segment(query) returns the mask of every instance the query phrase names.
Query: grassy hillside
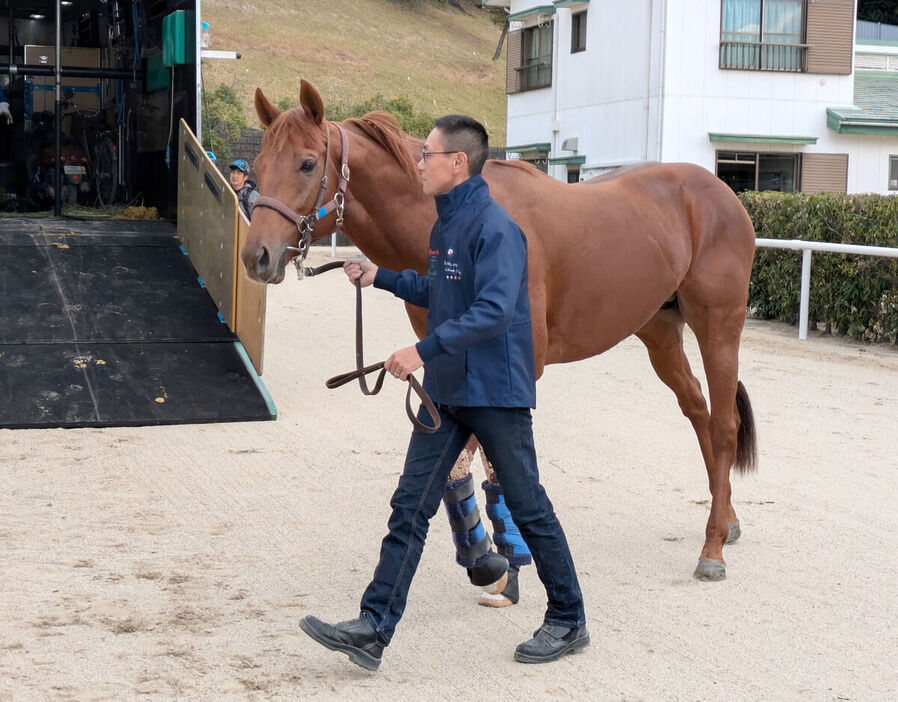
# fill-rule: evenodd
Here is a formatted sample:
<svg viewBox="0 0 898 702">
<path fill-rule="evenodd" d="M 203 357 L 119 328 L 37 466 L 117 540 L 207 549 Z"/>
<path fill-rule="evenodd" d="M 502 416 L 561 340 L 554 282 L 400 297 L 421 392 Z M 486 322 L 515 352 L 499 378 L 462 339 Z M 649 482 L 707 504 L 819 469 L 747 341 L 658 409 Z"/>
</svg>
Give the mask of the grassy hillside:
<svg viewBox="0 0 898 702">
<path fill-rule="evenodd" d="M 472 0 L 462 2 L 468 14 L 433 0 L 203 0 L 203 19 L 211 25 L 212 49 L 240 51 L 242 60 L 210 60 L 204 64 L 204 81 L 207 92 L 222 82 L 235 88 L 245 105 L 249 126 L 259 126 L 252 105 L 252 94 L 258 85 L 275 104 L 286 98 L 297 104 L 301 77 L 311 82 L 321 94 L 326 104 L 333 101 L 347 105 L 363 102 L 379 93 L 386 97 L 407 95 L 417 110 L 437 116 L 454 112 L 468 113 L 486 124 L 493 144 L 504 145 L 506 124 L 505 59 L 491 60 L 502 29 Z"/>
</svg>

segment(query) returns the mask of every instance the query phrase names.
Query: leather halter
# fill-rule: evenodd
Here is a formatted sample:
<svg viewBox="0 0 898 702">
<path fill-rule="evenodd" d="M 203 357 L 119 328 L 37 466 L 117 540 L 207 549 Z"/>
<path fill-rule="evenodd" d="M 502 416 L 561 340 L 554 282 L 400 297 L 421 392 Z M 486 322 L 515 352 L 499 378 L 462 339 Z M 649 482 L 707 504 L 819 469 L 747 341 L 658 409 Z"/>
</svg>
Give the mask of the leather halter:
<svg viewBox="0 0 898 702">
<path fill-rule="evenodd" d="M 328 173 L 330 161 L 330 122 L 325 121 L 327 138 L 324 171 L 314 207 L 309 214 L 301 215 L 281 201 L 269 196 L 261 196 L 254 202 L 254 208 L 263 207 L 276 211 L 296 226 L 299 234 L 297 247 L 287 246 L 287 250 L 294 251 L 298 254 L 293 261 L 296 267 L 298 277 L 302 278 L 304 274 L 304 263 L 312 237 L 312 233 L 318 221 L 336 210 L 335 232 L 342 227 L 346 192 L 350 178 L 349 157 L 349 143 L 347 133 L 339 124 L 333 123 L 340 135 L 342 150 L 337 189 L 332 200 L 322 207 L 322 203 L 328 186 Z"/>
</svg>

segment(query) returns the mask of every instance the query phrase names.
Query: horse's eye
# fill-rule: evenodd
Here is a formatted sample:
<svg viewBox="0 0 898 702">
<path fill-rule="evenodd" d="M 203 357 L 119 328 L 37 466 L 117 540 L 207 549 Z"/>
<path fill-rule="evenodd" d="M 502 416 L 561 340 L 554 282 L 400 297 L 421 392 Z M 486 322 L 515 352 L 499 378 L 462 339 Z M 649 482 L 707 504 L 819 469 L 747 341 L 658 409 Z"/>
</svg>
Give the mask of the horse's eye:
<svg viewBox="0 0 898 702">
<path fill-rule="evenodd" d="M 301 172 L 308 173 L 314 170 L 316 163 L 314 160 L 309 159 L 304 161 L 301 165 Z"/>
</svg>

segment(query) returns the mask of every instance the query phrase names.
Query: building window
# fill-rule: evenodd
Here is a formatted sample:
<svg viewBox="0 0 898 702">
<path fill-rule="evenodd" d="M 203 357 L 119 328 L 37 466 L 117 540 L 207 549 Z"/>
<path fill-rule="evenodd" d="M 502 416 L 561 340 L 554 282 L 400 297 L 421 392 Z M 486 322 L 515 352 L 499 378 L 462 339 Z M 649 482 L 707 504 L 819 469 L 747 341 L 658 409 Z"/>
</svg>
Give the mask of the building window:
<svg viewBox="0 0 898 702">
<path fill-rule="evenodd" d="M 889 156 L 889 179 L 888 190 L 898 190 L 898 156 Z"/>
<path fill-rule="evenodd" d="M 799 154 L 754 153 L 746 152 L 726 152 L 718 151 L 717 156 L 717 176 L 738 193 L 747 190 L 763 191 L 798 192 Z"/>
<path fill-rule="evenodd" d="M 523 30 L 522 45 L 522 65 L 517 69 L 520 73 L 520 90 L 529 90 L 550 87 L 552 82 L 553 23 L 549 22 L 541 26 L 530 27 Z"/>
<path fill-rule="evenodd" d="M 580 52 L 586 50 L 586 38 L 587 12 L 583 11 L 572 15 L 571 20 L 571 53 Z"/>
<path fill-rule="evenodd" d="M 720 69 L 731 69 L 799 72 L 806 70 L 807 46 L 804 42 L 806 0 L 722 0 L 720 55 Z"/>
<path fill-rule="evenodd" d="M 580 180 L 580 166 L 569 166 L 567 172 L 567 183 L 578 183 Z"/>
</svg>

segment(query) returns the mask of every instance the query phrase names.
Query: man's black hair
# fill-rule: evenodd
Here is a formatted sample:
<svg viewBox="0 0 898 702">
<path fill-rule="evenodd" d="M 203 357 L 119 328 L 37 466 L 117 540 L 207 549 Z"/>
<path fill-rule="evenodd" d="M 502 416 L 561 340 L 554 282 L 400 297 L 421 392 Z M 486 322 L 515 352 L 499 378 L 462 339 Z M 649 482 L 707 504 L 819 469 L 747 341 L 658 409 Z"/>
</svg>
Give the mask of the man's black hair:
<svg viewBox="0 0 898 702">
<path fill-rule="evenodd" d="M 488 136 L 484 126 L 469 116 L 453 114 L 441 117 L 435 120 L 434 126 L 442 132 L 445 136 L 447 150 L 457 150 L 466 153 L 468 159 L 469 171 L 471 176 L 480 174 L 488 154 Z"/>
</svg>

